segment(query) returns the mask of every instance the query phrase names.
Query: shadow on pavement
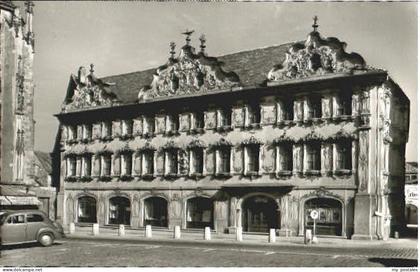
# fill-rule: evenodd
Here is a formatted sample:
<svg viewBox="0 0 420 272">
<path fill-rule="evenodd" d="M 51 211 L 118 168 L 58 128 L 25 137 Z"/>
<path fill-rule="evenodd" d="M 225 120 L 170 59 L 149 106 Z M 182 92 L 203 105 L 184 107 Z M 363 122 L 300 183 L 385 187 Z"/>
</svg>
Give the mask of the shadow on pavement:
<svg viewBox="0 0 420 272">
<path fill-rule="evenodd" d="M 418 260 L 409 259 L 393 258 L 369 258 L 368 261 L 376 263 L 379 263 L 385 266 L 386 267 L 417 267 L 418 265 Z"/>
<path fill-rule="evenodd" d="M 30 248 L 39 247 L 43 247 L 43 246 L 36 242 L 32 243 L 19 244 L 13 245 L 1 245 L 0 248 L 2 250 L 11 250 L 15 249 Z M 62 244 L 63 243 L 55 242 L 54 243 L 52 246 L 57 246 Z"/>
</svg>

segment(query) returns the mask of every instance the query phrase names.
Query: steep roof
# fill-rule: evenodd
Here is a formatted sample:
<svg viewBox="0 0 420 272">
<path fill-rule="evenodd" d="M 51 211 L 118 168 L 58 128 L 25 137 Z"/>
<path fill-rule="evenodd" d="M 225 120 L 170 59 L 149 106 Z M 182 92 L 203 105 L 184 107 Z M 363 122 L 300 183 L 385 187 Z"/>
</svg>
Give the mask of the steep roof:
<svg viewBox="0 0 420 272">
<path fill-rule="evenodd" d="M 267 79 L 267 75 L 274 65 L 284 62 L 286 52 L 292 43 L 286 43 L 288 44 L 283 44 L 234 53 L 217 57 L 222 63 L 222 68 L 227 72 L 233 72 L 237 74 L 243 87 L 253 86 L 257 86 L 263 83 Z M 134 103 L 137 101 L 138 93 L 143 86 L 148 85 L 152 82 L 153 76 L 157 68 L 156 68 L 125 74 L 109 76 L 102 78 L 102 81 L 116 84 L 109 87 L 111 92 L 116 94 L 117 98 L 124 103 Z"/>
<path fill-rule="evenodd" d="M 43 169 L 49 174 L 53 173 L 52 172 L 52 161 L 50 153 L 48 153 L 40 151 L 34 151 L 34 153 L 36 157 L 40 163 Z"/>
</svg>

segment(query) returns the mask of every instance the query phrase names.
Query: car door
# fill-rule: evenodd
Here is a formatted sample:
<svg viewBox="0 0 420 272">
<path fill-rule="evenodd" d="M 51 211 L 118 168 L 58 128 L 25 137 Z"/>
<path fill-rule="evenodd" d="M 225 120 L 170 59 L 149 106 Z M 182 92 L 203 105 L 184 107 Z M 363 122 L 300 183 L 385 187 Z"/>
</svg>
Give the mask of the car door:
<svg viewBox="0 0 420 272">
<path fill-rule="evenodd" d="M 1 236 L 2 244 L 10 244 L 17 243 L 26 242 L 27 238 L 26 237 L 26 222 L 25 215 L 26 214 L 23 213 L 19 214 L 13 214 L 8 216 L 1 227 Z"/>
<path fill-rule="evenodd" d="M 37 239 L 38 230 L 46 226 L 45 222 L 44 224 L 45 219 L 43 215 L 38 213 L 27 213 L 26 218 L 27 225 L 26 232 L 26 236 L 28 241 L 36 241 Z"/>
</svg>

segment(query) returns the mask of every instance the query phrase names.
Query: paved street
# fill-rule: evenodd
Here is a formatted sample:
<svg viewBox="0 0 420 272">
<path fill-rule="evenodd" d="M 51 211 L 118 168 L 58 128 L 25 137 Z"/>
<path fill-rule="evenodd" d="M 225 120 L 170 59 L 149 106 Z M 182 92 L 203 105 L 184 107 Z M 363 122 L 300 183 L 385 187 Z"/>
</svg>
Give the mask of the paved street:
<svg viewBox="0 0 420 272">
<path fill-rule="evenodd" d="M 150 242 L 99 240 L 68 240 L 57 241 L 54 246 L 47 248 L 36 245 L 7 247 L 1 251 L 0 266 L 133 266 L 137 267 L 146 266 L 162 267 L 169 266 L 183 266 L 192 267 L 196 266 L 241 267 L 245 266 L 254 267 L 261 266 L 274 267 L 278 266 L 285 267 L 327 266 L 353 267 L 413 266 L 417 266 L 417 249 L 411 248 L 357 248 L 353 247 L 349 248 L 306 246 L 296 246 L 288 245 L 282 246 L 230 245 L 210 244 L 206 245 L 186 243 L 182 242 L 169 244 L 165 243 Z"/>
</svg>

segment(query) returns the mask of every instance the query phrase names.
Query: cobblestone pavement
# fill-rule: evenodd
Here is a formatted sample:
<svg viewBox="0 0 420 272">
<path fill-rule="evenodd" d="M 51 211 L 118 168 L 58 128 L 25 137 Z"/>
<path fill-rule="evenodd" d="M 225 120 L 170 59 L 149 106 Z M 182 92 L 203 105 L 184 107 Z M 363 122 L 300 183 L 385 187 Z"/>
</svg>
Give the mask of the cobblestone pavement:
<svg viewBox="0 0 420 272">
<path fill-rule="evenodd" d="M 253 245 L 192 244 L 180 241 L 176 243 L 145 243 L 140 241 L 84 240 L 61 240 L 51 247 L 45 248 L 37 245 L 6 247 L 1 251 L 0 266 L 132 266 L 137 267 L 147 266 L 160 267 L 175 266 L 192 267 L 197 266 L 236 267 L 257 267 L 261 266 L 270 267 L 329 267 L 333 266 L 344 267 L 384 267 L 394 266 L 398 267 L 417 266 L 417 249 L 411 248 L 347 248 L 307 246 L 274 246 L 276 247 Z"/>
</svg>

